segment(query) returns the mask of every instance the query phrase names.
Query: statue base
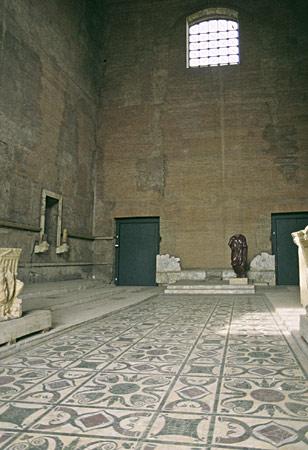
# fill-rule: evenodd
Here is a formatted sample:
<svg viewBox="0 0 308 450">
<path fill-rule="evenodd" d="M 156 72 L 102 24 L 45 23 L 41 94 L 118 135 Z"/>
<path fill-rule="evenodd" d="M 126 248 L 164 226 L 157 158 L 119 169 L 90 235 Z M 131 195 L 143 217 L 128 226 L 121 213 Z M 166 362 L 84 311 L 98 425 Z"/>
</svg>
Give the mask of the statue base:
<svg viewBox="0 0 308 450">
<path fill-rule="evenodd" d="M 229 280 L 229 284 L 232 285 L 248 285 L 248 278 L 246 277 L 242 277 L 244 278 L 230 278 Z"/>
<path fill-rule="evenodd" d="M 201 281 L 181 280 L 174 284 L 169 284 L 163 293 L 168 294 L 189 294 L 210 295 L 217 294 L 221 295 L 230 294 L 236 295 L 243 294 L 255 294 L 255 286 L 251 284 L 241 285 L 230 285 L 227 281 L 219 280 L 215 280 Z"/>
</svg>

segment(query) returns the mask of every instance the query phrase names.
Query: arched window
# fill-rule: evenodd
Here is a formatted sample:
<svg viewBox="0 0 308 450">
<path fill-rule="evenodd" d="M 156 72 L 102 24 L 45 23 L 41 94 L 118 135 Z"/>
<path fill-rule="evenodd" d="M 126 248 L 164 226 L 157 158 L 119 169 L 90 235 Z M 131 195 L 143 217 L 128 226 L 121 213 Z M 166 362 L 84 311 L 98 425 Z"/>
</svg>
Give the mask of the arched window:
<svg viewBox="0 0 308 450">
<path fill-rule="evenodd" d="M 187 18 L 187 68 L 196 67 L 213 66 L 232 65 L 239 64 L 239 29 L 238 14 L 236 11 L 225 8 L 211 8 L 199 12 L 192 15 Z"/>
</svg>

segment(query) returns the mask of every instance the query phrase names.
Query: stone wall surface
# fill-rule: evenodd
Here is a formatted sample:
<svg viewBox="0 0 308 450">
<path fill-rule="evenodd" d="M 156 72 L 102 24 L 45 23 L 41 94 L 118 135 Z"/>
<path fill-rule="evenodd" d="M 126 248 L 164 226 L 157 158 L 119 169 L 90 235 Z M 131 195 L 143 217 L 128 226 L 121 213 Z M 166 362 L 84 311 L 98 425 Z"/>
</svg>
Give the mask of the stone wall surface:
<svg viewBox="0 0 308 450">
<path fill-rule="evenodd" d="M 23 247 L 21 265 L 24 280 L 35 280 L 37 271 L 40 280 L 65 278 L 67 270 L 63 263 L 92 263 L 92 241 L 77 238 L 69 239 L 70 251 L 68 255 L 56 255 L 54 248 L 42 255 L 33 255 L 34 243 L 39 237 L 41 195 L 43 188 L 63 196 L 63 213 L 62 228 L 67 228 L 70 235 L 93 236 L 93 204 L 95 179 L 96 131 L 96 111 L 100 89 L 101 43 L 99 38 L 100 28 L 100 10 L 94 9 L 95 2 L 83 0 L 1 0 L 0 5 L 0 152 L 1 167 L 0 188 L 0 247 Z M 46 263 L 54 263 L 52 273 L 46 268 Z M 7 221 L 22 228 L 3 226 Z M 44 269 L 40 270 L 40 263 L 45 264 Z M 69 276 L 74 272 L 70 266 Z M 36 264 L 31 270 L 30 263 Z M 58 270 L 53 270 L 60 263 Z"/>
<path fill-rule="evenodd" d="M 108 236 L 113 234 L 115 217 L 161 216 L 161 254 L 179 255 L 183 269 L 202 268 L 224 268 L 230 266 L 230 250 L 227 244 L 232 234 L 241 233 L 247 237 L 249 260 L 261 252 L 271 253 L 271 212 L 308 211 L 308 114 L 308 31 L 307 26 L 308 6 L 306 1 L 226 0 L 222 4 L 239 12 L 241 65 L 190 69 L 186 69 L 186 16 L 204 8 L 219 5 L 215 0 L 126 1 L 106 0 L 103 24 L 103 85 L 99 118 L 96 203 L 95 233 Z M 108 263 L 112 257 L 112 241 L 107 241 L 103 253 L 96 253 Z"/>
</svg>

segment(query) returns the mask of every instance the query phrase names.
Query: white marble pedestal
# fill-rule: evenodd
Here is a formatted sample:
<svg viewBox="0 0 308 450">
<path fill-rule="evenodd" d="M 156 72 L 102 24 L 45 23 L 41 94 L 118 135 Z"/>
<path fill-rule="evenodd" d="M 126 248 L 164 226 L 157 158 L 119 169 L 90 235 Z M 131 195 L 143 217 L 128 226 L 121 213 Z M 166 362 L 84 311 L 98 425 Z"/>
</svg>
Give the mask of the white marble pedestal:
<svg viewBox="0 0 308 450">
<path fill-rule="evenodd" d="M 306 309 L 306 315 L 300 316 L 300 334 L 308 344 L 308 226 L 303 230 L 292 233 L 293 241 L 298 247 L 299 269 L 300 291 L 300 297 L 301 303 Z"/>
</svg>

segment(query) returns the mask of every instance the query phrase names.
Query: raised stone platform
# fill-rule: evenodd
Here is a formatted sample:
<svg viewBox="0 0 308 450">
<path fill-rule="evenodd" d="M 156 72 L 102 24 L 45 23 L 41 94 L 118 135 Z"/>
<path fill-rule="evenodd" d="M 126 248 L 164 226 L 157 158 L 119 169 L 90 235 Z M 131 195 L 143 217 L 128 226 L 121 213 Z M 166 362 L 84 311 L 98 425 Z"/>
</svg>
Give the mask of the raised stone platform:
<svg viewBox="0 0 308 450">
<path fill-rule="evenodd" d="M 163 255 L 157 255 L 156 266 L 156 280 L 157 284 L 163 286 L 175 283 L 184 280 L 189 281 L 187 280 L 203 282 L 214 277 L 220 280 L 227 280 L 236 278 L 236 275 L 233 269 L 229 268 L 186 269 L 182 269 L 180 258 L 171 256 L 168 254 Z M 250 269 L 247 275 L 250 283 L 257 285 L 268 285 L 272 286 L 276 284 L 275 279 L 275 256 L 262 252 L 261 254 L 256 256 L 250 263 Z"/>
<path fill-rule="evenodd" d="M 16 351 L 28 349 L 40 342 L 46 342 L 50 339 L 67 331 L 72 330 L 82 323 L 94 321 L 113 312 L 135 305 L 163 292 L 162 288 L 154 286 L 121 286 L 107 285 L 101 281 L 85 280 L 68 280 L 67 281 L 30 284 L 26 284 L 23 296 L 23 308 L 25 316 L 31 311 L 36 310 L 48 309 L 50 311 L 52 320 L 52 329 L 47 333 L 36 333 L 22 339 L 18 339 L 15 345 L 0 345 L 0 360 L 5 356 L 13 355 Z M 0 324 L 1 331 L 2 324 Z"/>
<path fill-rule="evenodd" d="M 51 312 L 48 310 L 35 310 L 27 313 L 20 318 L 6 321 L 1 321 L 0 328 L 0 345 L 8 343 L 11 344 L 15 343 L 17 339 L 28 335 L 37 332 L 44 331 L 48 331 L 51 327 Z"/>
<path fill-rule="evenodd" d="M 200 294 L 198 295 L 233 294 L 237 295 L 240 294 L 255 294 L 255 286 L 250 284 L 242 285 L 231 284 L 227 281 L 219 280 L 213 279 L 215 280 L 209 280 L 206 282 L 194 282 L 188 281 L 183 280 L 174 284 L 168 285 L 164 292 L 166 294 Z"/>
</svg>

